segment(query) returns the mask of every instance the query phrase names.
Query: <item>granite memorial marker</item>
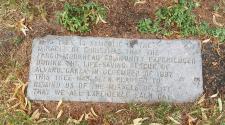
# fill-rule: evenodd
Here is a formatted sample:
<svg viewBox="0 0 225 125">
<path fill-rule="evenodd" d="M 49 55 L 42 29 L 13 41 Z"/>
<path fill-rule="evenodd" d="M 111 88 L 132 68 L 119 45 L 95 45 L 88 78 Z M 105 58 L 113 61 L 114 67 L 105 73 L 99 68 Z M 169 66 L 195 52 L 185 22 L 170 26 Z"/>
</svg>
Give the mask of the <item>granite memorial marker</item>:
<svg viewBox="0 0 225 125">
<path fill-rule="evenodd" d="M 202 94 L 203 90 L 202 68 L 202 64 L 200 43 L 195 40 L 171 40 L 149 39 L 131 39 L 113 38 L 91 37 L 67 36 L 46 36 L 46 37 L 34 39 L 32 47 L 32 54 L 29 77 L 29 82 L 27 92 L 28 98 L 32 100 L 57 100 L 75 101 L 108 102 L 120 103 L 135 102 L 157 102 L 161 101 L 174 102 L 189 102 L 193 101 Z"/>
</svg>

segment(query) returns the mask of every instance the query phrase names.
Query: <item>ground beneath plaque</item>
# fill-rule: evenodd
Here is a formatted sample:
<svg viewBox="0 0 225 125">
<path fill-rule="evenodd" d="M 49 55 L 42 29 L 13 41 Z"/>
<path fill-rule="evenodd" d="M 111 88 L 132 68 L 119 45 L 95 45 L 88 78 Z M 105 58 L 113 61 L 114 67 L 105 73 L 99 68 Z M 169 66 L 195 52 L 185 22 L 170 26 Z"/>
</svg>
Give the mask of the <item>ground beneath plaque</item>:
<svg viewBox="0 0 225 125">
<path fill-rule="evenodd" d="M 34 38 L 47 35 L 75 35 L 111 37 L 134 38 L 147 38 L 151 39 L 155 38 L 172 39 L 183 38 L 178 35 L 167 37 L 138 33 L 136 26 L 139 19 L 149 17 L 154 17 L 154 13 L 157 8 L 164 6 L 169 6 L 175 4 L 177 0 L 171 1 L 147 0 L 143 5 L 141 0 L 136 0 L 137 4 L 134 6 L 135 0 L 119 0 L 115 1 L 109 0 L 94 0 L 108 7 L 107 24 L 100 24 L 93 26 L 91 32 L 83 34 L 69 32 L 56 23 L 55 18 L 56 11 L 62 10 L 65 0 L 58 2 L 54 0 L 49 1 L 23 0 L 10 0 L 12 1 L 2 0 L 0 3 L 0 78 L 0 124 L 32 124 L 38 122 L 41 124 L 63 124 L 67 122 L 79 122 L 79 118 L 84 114 L 89 114 L 82 118 L 81 124 L 103 124 L 107 125 L 112 124 L 116 124 L 120 125 L 127 124 L 132 124 L 134 119 L 141 118 L 146 119 L 144 123 L 173 124 L 187 124 L 191 125 L 200 124 L 215 124 L 224 125 L 225 114 L 223 113 L 225 108 L 224 100 L 225 88 L 225 44 L 219 43 L 217 39 L 213 38 L 209 39 L 207 36 L 195 37 L 188 37 L 203 40 L 202 46 L 203 68 L 204 87 L 205 93 L 196 103 L 179 105 L 162 103 L 158 104 L 120 104 L 98 103 L 80 103 L 54 102 L 29 102 L 24 95 L 24 91 L 28 77 L 29 66 L 31 57 L 31 43 Z M 222 17 L 217 18 L 216 22 L 224 23 L 225 17 L 224 9 L 225 7 L 224 1 L 220 0 L 214 0 L 212 1 L 200 1 L 200 7 L 195 9 L 194 12 L 199 20 L 204 20 L 208 22 L 213 26 L 216 26 L 215 21 L 212 14 L 216 12 Z M 27 19 L 26 26 L 31 27 L 26 36 L 11 26 L 25 17 Z M 71 119 L 78 119 L 76 121 Z"/>
</svg>

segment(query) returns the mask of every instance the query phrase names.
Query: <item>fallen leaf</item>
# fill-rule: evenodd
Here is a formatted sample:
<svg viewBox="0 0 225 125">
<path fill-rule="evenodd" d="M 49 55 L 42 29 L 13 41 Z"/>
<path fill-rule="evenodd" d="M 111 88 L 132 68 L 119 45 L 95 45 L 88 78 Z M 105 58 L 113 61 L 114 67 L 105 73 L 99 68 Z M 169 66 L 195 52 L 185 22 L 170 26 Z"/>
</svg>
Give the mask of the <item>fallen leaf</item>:
<svg viewBox="0 0 225 125">
<path fill-rule="evenodd" d="M 103 119 L 103 125 L 110 125 L 110 123 L 105 119 Z"/>
<path fill-rule="evenodd" d="M 100 16 L 102 15 L 100 15 L 98 16 L 100 21 L 104 23 L 108 23 Z"/>
<path fill-rule="evenodd" d="M 157 123 L 151 123 L 148 125 L 161 125 L 163 124 Z"/>
<path fill-rule="evenodd" d="M 136 0 L 136 3 L 135 1 L 134 6 L 136 6 L 138 4 L 145 4 L 146 2 L 146 0 Z"/>
<path fill-rule="evenodd" d="M 40 123 L 48 121 L 53 121 L 57 119 L 54 118 L 41 118 L 41 119 L 36 122 L 36 123 Z"/>
<path fill-rule="evenodd" d="M 85 120 L 95 120 L 96 119 L 92 113 L 90 111 L 89 113 L 85 113 L 84 116 Z"/>
<path fill-rule="evenodd" d="M 214 98 L 218 96 L 219 92 L 217 89 L 217 93 L 210 96 L 210 98 Z"/>
<path fill-rule="evenodd" d="M 39 118 L 41 114 L 39 113 L 39 109 L 35 110 L 31 116 L 31 119 L 35 120 L 39 119 Z"/>
<path fill-rule="evenodd" d="M 39 12 L 42 18 L 46 23 L 47 21 L 46 16 L 47 18 L 47 13 L 45 9 L 44 8 L 45 3 L 43 1 L 43 3 L 37 6 Z"/>
<path fill-rule="evenodd" d="M 201 97 L 197 103 L 198 104 L 200 104 L 205 101 L 205 94 L 202 96 Z"/>
<path fill-rule="evenodd" d="M 84 118 L 86 120 L 90 119 L 89 118 L 89 114 L 85 113 Z"/>
<path fill-rule="evenodd" d="M 222 102 L 221 98 L 218 98 L 218 102 L 219 110 L 221 113 L 223 109 L 222 108 Z"/>
<path fill-rule="evenodd" d="M 96 23 L 97 24 L 98 24 L 100 19 L 99 20 L 99 16 L 97 16 Z"/>
<path fill-rule="evenodd" d="M 35 123 L 41 123 L 49 120 L 46 118 L 42 118 Z"/>
<path fill-rule="evenodd" d="M 28 100 L 28 112 L 30 112 L 32 108 L 31 102 Z"/>
<path fill-rule="evenodd" d="M 180 125 L 180 122 L 179 122 L 173 118 L 169 116 L 167 117 L 176 124 Z"/>
<path fill-rule="evenodd" d="M 213 15 L 215 15 L 217 17 L 223 17 L 217 13 L 213 13 Z"/>
<path fill-rule="evenodd" d="M 15 23 L 14 27 L 20 31 L 26 36 L 26 32 L 30 31 L 29 30 L 27 26 L 25 24 L 25 18 L 24 18 L 19 21 Z"/>
<path fill-rule="evenodd" d="M 133 120 L 133 125 L 141 125 L 143 121 L 147 120 L 149 118 L 147 117 L 143 118 L 137 118 Z"/>
<path fill-rule="evenodd" d="M 79 119 L 78 121 L 81 122 L 83 120 L 84 116 L 84 114 L 82 114 Z"/>
<path fill-rule="evenodd" d="M 91 112 L 95 117 L 99 117 L 98 116 L 95 112 L 93 108 L 91 106 Z"/>
<path fill-rule="evenodd" d="M 45 112 L 49 114 L 50 112 L 47 108 L 43 106 Z"/>
<path fill-rule="evenodd" d="M 14 90 L 14 93 L 12 97 L 16 97 L 16 95 L 17 95 L 19 91 L 22 86 L 23 85 L 19 84 L 14 83 L 15 87 L 16 86 Z"/>
<path fill-rule="evenodd" d="M 56 110 L 58 110 L 61 105 L 63 101 L 61 100 L 60 100 L 57 105 Z"/>
<path fill-rule="evenodd" d="M 61 111 L 59 112 L 56 118 L 59 119 L 63 113 L 63 110 L 59 110 Z"/>
<path fill-rule="evenodd" d="M 213 66 L 215 66 L 219 63 L 216 62 L 212 62 Z"/>
<path fill-rule="evenodd" d="M 25 106 L 24 107 L 26 108 L 28 104 L 29 99 L 28 101 L 27 97 L 25 97 Z"/>
<path fill-rule="evenodd" d="M 202 118 L 203 120 L 207 120 L 208 119 L 206 114 L 205 111 L 207 109 L 201 108 Z"/>
<path fill-rule="evenodd" d="M 117 111 L 114 113 L 119 113 L 120 112 L 128 110 L 126 109 L 121 109 Z"/>
<path fill-rule="evenodd" d="M 220 121 L 223 116 L 223 114 L 221 114 L 221 116 L 220 114 L 218 118 L 216 118 L 216 121 Z"/>
<path fill-rule="evenodd" d="M 5 102 L 9 103 L 17 99 L 18 98 L 13 97 L 9 99 Z"/>
<path fill-rule="evenodd" d="M 29 83 L 24 84 L 23 82 L 22 85 L 23 83 L 22 88 L 22 92 L 24 96 L 25 94 L 25 90 L 28 84 Z M 21 82 L 22 82 L 22 81 L 21 80 Z"/>
<path fill-rule="evenodd" d="M 223 27 L 223 24 L 217 22 L 216 20 L 216 16 L 214 14 L 213 17 L 213 23 L 218 26 Z"/>
<path fill-rule="evenodd" d="M 192 116 L 188 114 L 187 117 L 188 115 L 188 125 L 193 125 L 193 121 L 194 123 L 197 119 L 192 117 Z"/>
<path fill-rule="evenodd" d="M 16 104 L 10 107 L 10 109 L 13 109 L 19 106 L 21 103 L 16 103 Z"/>
<path fill-rule="evenodd" d="M 207 40 L 203 40 L 202 43 L 207 43 L 211 40 L 209 39 L 205 39 Z"/>
<path fill-rule="evenodd" d="M 70 118 L 68 118 L 67 123 L 67 124 L 71 123 L 80 124 L 80 123 L 83 119 L 84 118 L 84 114 L 82 114 L 78 120 Z"/>
</svg>

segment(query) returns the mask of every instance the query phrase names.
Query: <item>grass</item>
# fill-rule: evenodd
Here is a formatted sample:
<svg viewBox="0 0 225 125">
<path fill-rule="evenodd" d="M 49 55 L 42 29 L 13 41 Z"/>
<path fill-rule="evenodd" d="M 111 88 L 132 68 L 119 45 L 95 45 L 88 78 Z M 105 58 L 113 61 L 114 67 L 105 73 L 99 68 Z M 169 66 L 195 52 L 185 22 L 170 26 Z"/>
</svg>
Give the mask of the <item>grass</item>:
<svg viewBox="0 0 225 125">
<path fill-rule="evenodd" d="M 10 93 L 9 92 L 9 85 L 11 80 L 15 78 L 11 77 L 11 78 L 8 77 L 5 81 L 1 81 L 0 92 L 1 93 L 0 98 L 0 124 L 10 124 L 14 125 L 18 124 L 29 124 L 33 123 L 29 115 L 22 110 L 17 109 L 16 105 L 11 104 L 9 105 L 10 104 L 6 101 L 13 95 Z"/>
<path fill-rule="evenodd" d="M 80 6 L 74 6 L 68 3 L 65 4 L 64 9 L 62 12 L 58 13 L 57 17 L 59 24 L 60 24 L 66 28 L 68 30 L 74 32 L 79 32 L 81 33 L 88 32 L 92 29 L 89 28 L 95 23 L 98 24 L 101 20 L 101 22 L 105 22 L 104 20 L 106 16 L 106 8 L 96 3 L 92 2 L 89 2 L 85 4 Z"/>
<path fill-rule="evenodd" d="M 129 103 L 129 110 L 134 113 L 135 113 L 135 116 L 140 117 L 146 117 L 146 115 L 148 115 L 152 112 L 151 109 L 144 106 L 140 104 L 135 104 L 131 103 L 130 105 Z"/>
<path fill-rule="evenodd" d="M 30 116 L 25 113 L 21 111 L 12 111 L 14 112 L 6 111 L 1 111 L 2 114 L 0 116 L 0 120 L 2 123 L 2 124 L 6 123 L 4 124 L 19 125 L 25 125 L 34 124 L 34 123 L 30 117 Z"/>
<path fill-rule="evenodd" d="M 218 28 L 214 27 L 210 27 L 207 22 L 198 22 L 192 10 L 200 6 L 199 3 L 198 3 L 191 1 L 187 2 L 184 0 L 179 0 L 178 4 L 168 7 L 163 7 L 157 10 L 155 14 L 157 18 L 153 19 L 149 18 L 140 20 L 138 23 L 138 31 L 144 33 L 149 33 L 161 35 L 166 36 L 170 36 L 176 34 L 177 32 L 184 37 L 191 36 L 202 35 L 206 35 L 218 38 L 221 42 L 225 42 L 225 29 L 224 27 Z"/>
<path fill-rule="evenodd" d="M 168 116 L 170 116 L 174 118 L 179 120 L 181 113 L 181 109 L 177 106 L 162 102 L 156 105 L 151 106 L 153 107 L 145 106 L 144 106 L 140 104 L 130 104 L 129 106 L 130 112 L 134 113 L 136 117 L 141 118 L 148 117 L 148 120 L 144 122 L 147 123 L 154 123 L 152 122 L 163 124 L 173 124 L 173 122 L 168 119 Z"/>
<path fill-rule="evenodd" d="M 224 8 L 225 4 L 225 1 L 223 0 L 221 0 L 212 6 L 212 10 L 217 13 L 224 12 L 225 12 L 225 6 Z"/>
</svg>

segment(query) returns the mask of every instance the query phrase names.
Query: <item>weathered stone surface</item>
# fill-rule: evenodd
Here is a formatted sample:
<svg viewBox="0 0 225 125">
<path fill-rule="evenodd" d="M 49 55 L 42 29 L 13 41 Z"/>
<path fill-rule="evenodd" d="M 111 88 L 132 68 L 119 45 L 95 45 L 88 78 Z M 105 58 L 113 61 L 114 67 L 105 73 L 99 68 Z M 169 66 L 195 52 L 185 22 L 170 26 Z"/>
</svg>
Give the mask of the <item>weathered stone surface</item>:
<svg viewBox="0 0 225 125">
<path fill-rule="evenodd" d="M 61 36 L 45 36 L 47 37 L 35 39 L 33 42 L 31 63 L 30 67 L 29 82 L 27 93 L 28 98 L 32 100 L 56 100 L 79 101 L 106 102 L 122 103 L 131 102 L 157 102 L 161 101 L 174 102 L 188 102 L 193 101 L 202 94 L 203 90 L 202 69 L 202 64 L 200 42 L 193 40 L 161 40 L 139 39 L 102 38 L 98 37 Z"/>
</svg>

